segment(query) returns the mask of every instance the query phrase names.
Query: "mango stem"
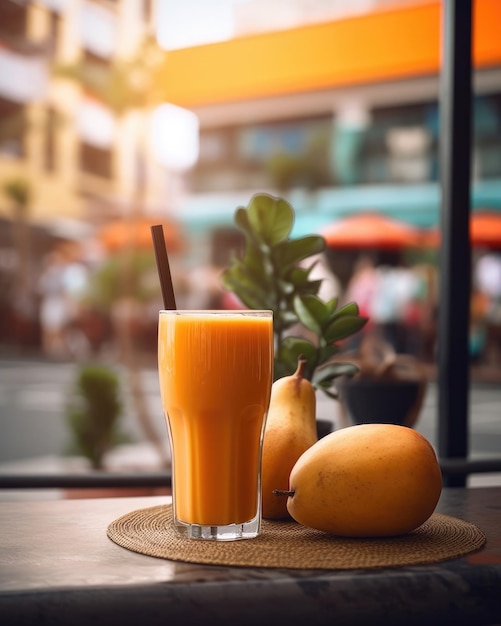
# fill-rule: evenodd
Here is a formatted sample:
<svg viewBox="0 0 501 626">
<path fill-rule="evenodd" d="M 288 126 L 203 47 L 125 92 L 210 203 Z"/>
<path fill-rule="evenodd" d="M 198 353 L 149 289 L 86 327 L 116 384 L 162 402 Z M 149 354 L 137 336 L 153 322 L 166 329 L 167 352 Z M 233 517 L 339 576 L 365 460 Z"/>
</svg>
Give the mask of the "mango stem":
<svg viewBox="0 0 501 626">
<path fill-rule="evenodd" d="M 295 493 L 295 490 L 284 490 L 274 489 L 273 492 L 274 495 L 278 496 L 282 496 L 293 497 Z"/>
</svg>

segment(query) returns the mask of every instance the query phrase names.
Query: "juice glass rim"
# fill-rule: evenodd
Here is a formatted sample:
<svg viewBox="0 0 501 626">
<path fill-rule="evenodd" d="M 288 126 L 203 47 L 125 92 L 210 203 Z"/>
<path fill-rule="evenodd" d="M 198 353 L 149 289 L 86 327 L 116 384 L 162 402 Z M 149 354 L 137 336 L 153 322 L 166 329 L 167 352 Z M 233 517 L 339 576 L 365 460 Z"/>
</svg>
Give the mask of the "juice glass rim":
<svg viewBox="0 0 501 626">
<path fill-rule="evenodd" d="M 228 315 L 244 315 L 248 316 L 251 315 L 256 316 L 273 315 L 273 310 L 269 309 L 256 310 L 254 309 L 160 309 L 158 314 L 164 314 L 177 315 L 181 314 L 186 315 L 215 314 Z"/>
</svg>

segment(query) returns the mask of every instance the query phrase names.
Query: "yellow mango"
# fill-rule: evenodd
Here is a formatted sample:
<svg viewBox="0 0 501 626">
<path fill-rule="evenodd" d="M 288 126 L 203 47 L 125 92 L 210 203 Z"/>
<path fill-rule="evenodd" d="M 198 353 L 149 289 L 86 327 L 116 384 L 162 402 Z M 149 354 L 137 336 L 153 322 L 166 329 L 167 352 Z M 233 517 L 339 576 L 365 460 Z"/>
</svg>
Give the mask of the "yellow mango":
<svg viewBox="0 0 501 626">
<path fill-rule="evenodd" d="M 433 447 L 425 437 L 411 428 L 390 424 L 360 424 L 335 431 L 317 442 L 299 457 L 290 474 L 287 508 L 292 518 L 303 525 L 340 536 L 363 537 L 395 536 L 409 532 L 423 524 L 433 514 L 441 494 L 442 478 L 440 467 Z"/>
</svg>

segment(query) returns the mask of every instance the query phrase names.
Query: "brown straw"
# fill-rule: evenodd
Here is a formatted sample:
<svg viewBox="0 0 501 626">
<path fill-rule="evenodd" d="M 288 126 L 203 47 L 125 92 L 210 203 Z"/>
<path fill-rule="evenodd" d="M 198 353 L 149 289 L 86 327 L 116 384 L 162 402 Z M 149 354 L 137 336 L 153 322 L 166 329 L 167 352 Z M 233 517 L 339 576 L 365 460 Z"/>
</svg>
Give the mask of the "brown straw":
<svg viewBox="0 0 501 626">
<path fill-rule="evenodd" d="M 151 231 L 155 254 L 157 267 L 160 283 L 164 306 L 168 310 L 176 310 L 176 304 L 171 275 L 169 262 L 162 225 L 152 225 Z"/>
</svg>

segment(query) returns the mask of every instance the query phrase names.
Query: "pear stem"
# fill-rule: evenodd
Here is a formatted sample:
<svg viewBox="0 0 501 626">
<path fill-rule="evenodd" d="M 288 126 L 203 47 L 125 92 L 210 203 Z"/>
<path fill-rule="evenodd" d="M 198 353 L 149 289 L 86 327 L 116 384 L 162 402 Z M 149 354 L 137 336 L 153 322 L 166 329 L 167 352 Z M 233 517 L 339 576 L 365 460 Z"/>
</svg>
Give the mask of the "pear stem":
<svg viewBox="0 0 501 626">
<path fill-rule="evenodd" d="M 286 490 L 274 489 L 273 492 L 274 495 L 278 496 L 282 496 L 293 497 L 295 493 L 295 490 Z"/>
<path fill-rule="evenodd" d="M 299 354 L 297 368 L 294 374 L 294 377 L 297 377 L 301 379 L 304 377 L 304 370 L 307 363 L 307 359 L 301 354 L 300 356 Z"/>
</svg>

